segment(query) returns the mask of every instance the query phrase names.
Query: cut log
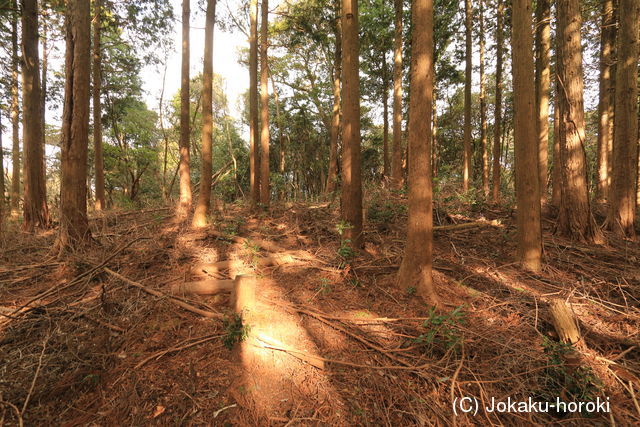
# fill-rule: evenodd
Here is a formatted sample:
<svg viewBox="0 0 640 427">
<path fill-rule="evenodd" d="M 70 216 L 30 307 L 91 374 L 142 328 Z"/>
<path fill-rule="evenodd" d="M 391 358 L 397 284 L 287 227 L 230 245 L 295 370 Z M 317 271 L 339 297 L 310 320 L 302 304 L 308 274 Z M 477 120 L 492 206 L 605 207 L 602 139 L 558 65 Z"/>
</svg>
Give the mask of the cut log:
<svg viewBox="0 0 640 427">
<path fill-rule="evenodd" d="M 580 333 L 579 331 L 571 309 L 564 299 L 559 298 L 555 298 L 549 301 L 549 312 L 551 317 L 551 321 L 561 341 L 568 344 L 577 344 L 581 339 Z"/>
<path fill-rule="evenodd" d="M 237 275 L 234 281 L 235 285 L 232 292 L 231 299 L 232 305 L 236 313 L 240 314 L 252 311 L 255 309 L 256 299 L 256 280 L 255 276 L 247 275 Z"/>
<path fill-rule="evenodd" d="M 224 292 L 231 292 L 234 287 L 234 280 L 206 279 L 208 280 L 203 280 L 183 283 L 173 284 L 170 288 L 170 293 L 174 295 L 186 295 L 190 294 L 195 295 L 212 295 Z"/>
<path fill-rule="evenodd" d="M 239 260 L 226 260 L 213 263 L 201 263 L 196 265 L 192 268 L 192 272 L 197 275 L 214 275 L 218 273 L 222 270 L 234 269 L 236 270 L 245 266 L 244 261 L 237 259 Z M 264 267 L 269 266 L 274 266 L 299 263 L 304 262 L 287 253 L 283 254 L 275 254 L 265 257 L 256 258 L 255 261 L 256 266 Z"/>
<path fill-rule="evenodd" d="M 479 221 L 456 224 L 438 226 L 434 226 L 432 230 L 436 231 L 460 230 L 464 229 L 477 227 L 496 226 L 501 225 L 499 221 L 495 220 L 490 221 Z"/>
</svg>

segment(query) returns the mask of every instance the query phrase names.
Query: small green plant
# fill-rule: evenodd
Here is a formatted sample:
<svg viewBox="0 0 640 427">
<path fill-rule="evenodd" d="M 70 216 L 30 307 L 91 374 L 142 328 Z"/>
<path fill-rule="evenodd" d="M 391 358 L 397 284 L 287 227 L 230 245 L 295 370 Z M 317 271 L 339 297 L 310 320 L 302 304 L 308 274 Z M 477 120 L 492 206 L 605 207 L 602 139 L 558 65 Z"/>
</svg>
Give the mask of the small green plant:
<svg viewBox="0 0 640 427">
<path fill-rule="evenodd" d="M 457 351 L 458 347 L 462 344 L 462 338 L 458 326 L 465 323 L 466 314 L 463 310 L 463 306 L 459 306 L 448 313 L 440 314 L 436 313 L 435 308 L 430 308 L 428 319 L 424 321 L 423 326 L 429 330 L 425 333 L 420 335 L 413 340 L 429 351 L 433 351 L 437 348 L 446 350 L 453 349 Z"/>
<path fill-rule="evenodd" d="M 223 318 L 223 325 L 225 332 L 222 340 L 224 345 L 227 349 L 231 350 L 236 343 L 244 341 L 248 336 L 250 329 L 249 325 L 243 325 L 242 318 L 239 314 L 235 314 L 230 317 Z"/>
<path fill-rule="evenodd" d="M 341 237 L 343 235 L 345 230 L 350 229 L 354 228 L 353 227 L 349 222 L 342 220 L 340 220 L 336 225 L 336 230 Z"/>
<path fill-rule="evenodd" d="M 349 284 L 355 288 L 363 287 L 361 281 L 354 277 L 353 277 L 349 279 Z"/>
<path fill-rule="evenodd" d="M 341 241 L 341 246 L 338 248 L 337 253 L 340 257 L 342 257 L 344 261 L 348 261 L 355 256 L 355 252 L 351 246 L 350 247 L 351 241 L 350 239 L 345 239 Z"/>
<path fill-rule="evenodd" d="M 572 367 L 565 364 L 566 357 L 575 351 L 572 345 L 554 341 L 544 336 L 542 345 L 546 355 L 547 353 L 549 367 L 542 371 L 543 388 L 539 393 L 540 399 L 544 401 L 555 401 L 557 397 L 561 396 L 563 400 L 570 401 L 593 401 L 602 392 L 603 384 L 595 374 L 591 368 L 587 366 L 582 366 Z M 588 416 L 588 413 L 583 413 L 584 416 Z"/>
<path fill-rule="evenodd" d="M 318 288 L 318 292 L 322 293 L 324 296 L 332 291 L 331 285 L 328 279 L 326 278 L 321 278 L 320 281 Z"/>
<path fill-rule="evenodd" d="M 417 291 L 416 287 L 412 286 L 409 286 L 406 291 L 408 296 L 413 296 L 415 295 Z"/>
</svg>

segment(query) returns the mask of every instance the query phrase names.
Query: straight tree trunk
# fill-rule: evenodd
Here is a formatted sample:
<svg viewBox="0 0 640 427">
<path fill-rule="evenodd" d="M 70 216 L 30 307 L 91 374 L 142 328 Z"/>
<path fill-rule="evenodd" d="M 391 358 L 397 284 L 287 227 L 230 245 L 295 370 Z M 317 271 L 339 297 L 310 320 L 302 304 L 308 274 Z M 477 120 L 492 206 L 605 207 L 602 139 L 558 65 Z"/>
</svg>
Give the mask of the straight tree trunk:
<svg viewBox="0 0 640 427">
<path fill-rule="evenodd" d="M 484 0 L 480 0 L 479 5 L 479 13 L 480 61 L 480 104 L 481 134 L 481 148 L 482 170 L 482 183 L 483 193 L 486 199 L 489 195 L 489 171 L 487 145 L 487 131 L 486 108 L 486 98 L 485 89 L 486 85 L 485 78 L 484 60 L 485 48 L 484 21 Z"/>
<path fill-rule="evenodd" d="M 2 136 L 3 134 L 0 130 L 0 233 L 2 232 L 4 223 L 5 211 L 6 211 L 5 204 L 5 190 L 4 167 L 4 163 L 3 140 Z M 2 109 L 0 109 L 0 129 L 2 129 Z"/>
<path fill-rule="evenodd" d="M 211 199 L 212 170 L 213 126 L 213 49 L 214 30 L 216 7 L 216 0 L 207 0 L 204 41 L 203 77 L 202 102 L 202 126 L 201 139 L 202 147 L 201 151 L 202 157 L 202 165 L 200 183 L 200 189 L 192 223 L 194 227 L 203 227 L 207 225 L 207 216 L 210 211 Z"/>
<path fill-rule="evenodd" d="M 49 215 L 46 200 L 46 185 L 43 172 L 44 156 L 43 148 L 41 94 L 38 46 L 38 8 L 36 0 L 24 0 L 22 12 L 23 80 L 23 138 L 24 160 L 24 189 L 23 220 L 22 229 L 31 232 L 36 228 L 47 228 L 49 224 Z"/>
<path fill-rule="evenodd" d="M 338 142 L 340 134 L 341 102 L 341 73 L 342 51 L 342 31 L 340 13 L 340 0 L 335 0 L 336 23 L 334 28 L 335 34 L 334 68 L 333 73 L 333 104 L 330 137 L 329 163 L 326 190 L 327 195 L 335 192 L 337 183 L 338 169 Z"/>
<path fill-rule="evenodd" d="M 94 152 L 95 186 L 95 210 L 100 211 L 106 208 L 105 201 L 104 178 L 103 153 L 102 139 L 101 106 L 101 18 L 102 0 L 94 0 L 95 15 L 93 25 L 94 32 L 93 37 L 93 126 Z"/>
<path fill-rule="evenodd" d="M 433 78 L 433 100 L 432 113 L 431 152 L 432 174 L 433 178 L 437 177 L 438 173 L 438 155 L 437 132 L 437 92 L 435 66 L 432 72 Z M 435 64 L 435 54 L 433 62 Z"/>
<path fill-rule="evenodd" d="M 465 0 L 465 80 L 464 103 L 464 126 L 463 169 L 462 173 L 463 177 L 463 191 L 469 191 L 469 182 L 472 168 L 471 164 L 472 158 L 471 111 L 472 61 L 472 13 L 473 15 L 471 0 Z"/>
<path fill-rule="evenodd" d="M 389 84 L 388 77 L 388 68 L 385 53 L 382 56 L 382 80 L 383 86 L 382 90 L 383 114 L 383 176 L 385 179 L 389 177 L 390 168 L 388 143 L 389 131 L 388 108 L 388 88 Z"/>
<path fill-rule="evenodd" d="M 608 227 L 618 235 L 635 238 L 636 194 L 638 159 L 638 38 L 640 11 L 640 0 L 620 0 L 620 32 L 618 48 L 618 59 L 616 69 L 614 142 L 613 147 L 613 176 L 610 194 L 610 208 L 607 221 Z"/>
<path fill-rule="evenodd" d="M 556 86 L 554 113 L 554 133 L 552 183 L 552 205 L 559 208 L 561 203 L 561 195 L 562 179 L 561 166 L 562 164 L 560 146 L 561 146 L 562 130 L 560 124 L 560 105 L 558 101 L 560 96 L 559 90 L 560 90 L 558 79 L 556 75 L 556 81 L 555 88 Z"/>
<path fill-rule="evenodd" d="M 42 120 L 41 118 L 42 131 L 41 134 L 42 141 L 41 141 L 43 153 L 42 160 L 42 170 L 41 168 L 42 179 L 45 183 L 45 200 L 46 198 L 46 138 L 45 134 L 46 126 L 46 104 L 47 84 L 48 62 L 48 58 L 47 29 L 46 22 L 45 22 L 47 15 L 45 10 L 41 10 L 43 23 L 42 28 L 41 46 L 42 48 L 41 80 L 41 89 L 40 104 Z"/>
<path fill-rule="evenodd" d="M 359 249 L 363 246 L 362 224 L 361 146 L 360 125 L 359 57 L 358 20 L 358 5 L 357 0 L 342 0 L 342 28 L 343 32 L 342 43 L 342 61 L 343 81 L 342 92 L 343 118 L 342 139 L 343 143 L 342 154 L 342 219 L 352 227 L 345 230 L 344 236 L 354 248 Z"/>
<path fill-rule="evenodd" d="M 561 195 L 561 203 L 558 222 L 558 233 L 579 241 L 598 242 L 602 239 L 591 213 L 587 184 L 585 145 L 585 125 L 583 95 L 584 90 L 583 77 L 581 38 L 580 32 L 581 26 L 580 4 L 578 0 L 558 0 L 557 7 L 558 72 L 560 87 L 560 123 L 562 127 L 561 150 L 562 188 Z"/>
<path fill-rule="evenodd" d="M 61 207 L 60 230 L 58 245 L 60 252 L 71 249 L 75 244 L 89 240 L 91 236 L 87 216 L 87 163 L 89 124 L 90 84 L 90 15 L 89 0 L 68 0 L 65 17 L 66 23 L 65 86 L 62 122 L 61 157 Z"/>
<path fill-rule="evenodd" d="M 179 166 L 180 188 L 178 211 L 178 216 L 184 218 L 188 215 L 192 202 L 190 170 L 190 80 L 189 72 L 190 62 L 190 0 L 182 0 L 182 57 L 181 80 L 180 134 L 180 161 Z"/>
<path fill-rule="evenodd" d="M 502 56 L 504 35 L 503 31 L 504 5 L 502 0 L 497 0 L 496 54 L 496 77 L 495 100 L 495 119 L 492 157 L 493 162 L 492 175 L 492 198 L 494 203 L 498 203 L 500 196 L 500 183 L 501 177 L 500 156 L 501 148 L 500 150 L 502 119 L 502 84 L 503 60 Z"/>
<path fill-rule="evenodd" d="M 412 28 L 410 94 L 408 140 L 410 153 L 409 162 L 409 200 L 407 238 L 404 256 L 398 274 L 399 285 L 404 289 L 413 288 L 429 304 L 437 305 L 437 299 L 432 282 L 432 262 L 433 240 L 431 157 L 430 146 L 433 86 L 433 0 L 414 0 L 412 10 Z"/>
<path fill-rule="evenodd" d="M 536 126 L 539 147 L 538 152 L 539 186 L 541 203 L 545 204 L 547 196 L 547 183 L 549 131 L 549 100 L 550 78 L 550 0 L 538 0 L 535 13 L 536 19 L 535 46 L 536 57 L 535 68 L 535 108 L 537 117 Z"/>
<path fill-rule="evenodd" d="M 392 179 L 392 187 L 397 189 L 403 186 L 402 155 L 402 94 L 403 90 L 402 85 L 402 50 L 403 24 L 402 20 L 403 12 L 403 0 L 394 0 L 395 19 L 394 24 L 395 33 L 394 36 L 394 59 L 393 76 L 394 80 L 393 95 L 393 134 L 392 157 L 391 169 Z"/>
<path fill-rule="evenodd" d="M 250 27 L 249 42 L 250 46 L 249 59 L 250 84 L 249 93 L 249 113 L 250 135 L 250 191 L 252 200 L 252 204 L 255 208 L 260 200 L 260 161 L 259 152 L 258 103 L 258 57 L 257 24 L 258 3 L 257 0 L 251 0 L 250 5 Z"/>
<path fill-rule="evenodd" d="M 512 11 L 512 65 L 514 96 L 514 139 L 515 151 L 518 246 L 518 260 L 524 268 L 538 272 L 541 268 L 542 244 L 540 214 L 540 204 L 538 162 L 539 141 L 535 133 L 535 122 L 530 119 L 534 116 L 535 93 L 533 49 L 531 11 L 531 0 L 513 0 Z"/>
<path fill-rule="evenodd" d="M 599 95 L 598 116 L 599 114 L 598 129 L 597 160 L 597 197 L 600 202 L 608 200 L 611 181 L 609 172 L 610 166 L 610 154 L 612 150 L 613 136 L 613 121 L 614 95 L 615 89 L 613 85 L 614 57 L 616 38 L 616 23 L 613 0 L 602 0 L 602 12 L 600 60 Z"/>
<path fill-rule="evenodd" d="M 20 118 L 19 109 L 19 61 L 18 40 L 18 29 L 17 25 L 18 17 L 18 9 L 17 0 L 13 0 L 12 7 L 15 12 L 11 20 L 12 30 L 11 36 L 12 50 L 11 79 L 11 107 L 12 141 L 12 168 L 11 191 L 11 206 L 12 216 L 17 217 L 19 208 L 21 184 L 21 160 L 19 130 L 19 122 Z"/>
<path fill-rule="evenodd" d="M 264 208 L 268 208 L 270 203 L 270 169 L 269 152 L 270 146 L 269 112 L 268 73 L 268 0 L 262 0 L 261 7 L 261 32 L 260 55 L 260 64 L 261 86 L 260 92 L 261 100 L 261 116 L 260 120 L 261 130 L 261 160 L 260 164 L 261 168 L 260 189 L 260 202 Z"/>
</svg>

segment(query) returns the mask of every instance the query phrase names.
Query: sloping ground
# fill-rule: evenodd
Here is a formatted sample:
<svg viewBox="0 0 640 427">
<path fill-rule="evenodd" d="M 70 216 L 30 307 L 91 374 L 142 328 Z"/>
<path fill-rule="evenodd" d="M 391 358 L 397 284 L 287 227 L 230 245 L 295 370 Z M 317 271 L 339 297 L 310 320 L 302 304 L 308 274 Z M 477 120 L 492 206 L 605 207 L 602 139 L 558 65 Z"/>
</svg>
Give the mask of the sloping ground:
<svg viewBox="0 0 640 427">
<path fill-rule="evenodd" d="M 515 248 L 512 212 L 480 205 L 471 213 L 450 202 L 436 209 L 435 282 L 446 309 L 433 314 L 412 293 L 400 291 L 394 280 L 403 249 L 405 217 L 402 200 L 390 193 L 369 200 L 366 250 L 355 258 L 341 245 L 335 206 L 298 204 L 274 208 L 270 214 L 253 214 L 241 205 L 227 206 L 210 230 L 194 231 L 174 223 L 167 210 L 110 213 L 92 222 L 97 244 L 69 256 L 64 263 L 47 257 L 54 235 L 25 236 L 18 233 L 3 241 L 0 256 L 0 413 L 5 423 L 84 425 L 204 424 L 225 425 L 469 425 L 551 423 L 632 425 L 640 421 L 639 391 L 640 251 L 637 243 L 610 239 L 607 247 L 580 246 L 551 235 L 552 221 L 545 221 L 545 269 L 539 276 L 522 271 L 512 262 Z M 255 307 L 244 313 L 244 325 L 235 322 L 229 294 L 168 296 L 176 285 L 207 277 L 195 266 L 230 259 L 243 262 L 210 274 L 221 280 L 248 273 L 256 277 Z M 555 401 L 556 395 L 567 401 L 609 400 L 611 413 L 496 413 L 480 409 L 476 416 L 453 412 L 452 403 L 469 396 L 484 407 L 496 399 Z M 546 307 L 554 296 L 569 300 L 585 341 L 580 352 L 572 353 L 557 342 Z M 283 252 L 298 254 L 298 262 L 264 266 L 260 259 Z M 162 296 L 153 295 L 105 271 L 101 265 Z M 181 302 L 213 315 L 209 319 L 185 309 Z"/>
</svg>

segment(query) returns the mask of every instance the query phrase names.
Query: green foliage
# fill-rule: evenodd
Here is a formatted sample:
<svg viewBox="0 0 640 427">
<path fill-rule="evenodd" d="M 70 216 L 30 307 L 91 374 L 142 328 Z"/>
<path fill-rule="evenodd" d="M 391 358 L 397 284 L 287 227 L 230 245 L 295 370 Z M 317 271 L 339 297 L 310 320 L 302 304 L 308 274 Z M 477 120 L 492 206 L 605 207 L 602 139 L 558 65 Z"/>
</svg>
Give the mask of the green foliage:
<svg viewBox="0 0 640 427">
<path fill-rule="evenodd" d="M 432 352 L 436 349 L 445 350 L 453 349 L 455 352 L 462 343 L 462 338 L 458 326 L 465 323 L 466 314 L 463 310 L 463 306 L 459 306 L 450 312 L 441 314 L 436 313 L 435 308 L 430 308 L 428 319 L 424 321 L 423 326 L 429 330 L 425 333 L 420 335 L 414 339 L 414 342 L 421 345 L 427 351 Z"/>
<path fill-rule="evenodd" d="M 543 337 L 543 348 L 548 360 L 549 367 L 542 372 L 542 388 L 539 394 L 540 398 L 545 401 L 555 401 L 560 396 L 563 400 L 570 401 L 591 401 L 596 399 L 596 397 L 602 393 L 603 384 L 590 367 L 586 366 L 569 367 L 565 365 L 565 358 L 575 351 L 572 345 L 554 341 L 546 337 Z M 583 413 L 584 416 L 588 416 L 588 413 Z"/>
<path fill-rule="evenodd" d="M 222 340 L 223 344 L 227 349 L 231 350 L 235 344 L 244 341 L 248 337 L 250 330 L 249 326 L 243 324 L 242 317 L 238 314 L 233 314 L 233 315 L 222 320 L 225 333 Z"/>
<path fill-rule="evenodd" d="M 374 197 L 369 206 L 367 213 L 367 219 L 372 222 L 379 223 L 388 223 L 393 221 L 399 217 L 399 216 L 406 215 L 407 211 L 407 206 L 390 200 L 383 200 L 379 197 Z"/>
<path fill-rule="evenodd" d="M 330 294 L 332 290 L 330 281 L 326 278 L 321 278 L 318 287 L 318 292 L 324 295 Z"/>
</svg>

